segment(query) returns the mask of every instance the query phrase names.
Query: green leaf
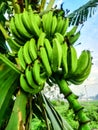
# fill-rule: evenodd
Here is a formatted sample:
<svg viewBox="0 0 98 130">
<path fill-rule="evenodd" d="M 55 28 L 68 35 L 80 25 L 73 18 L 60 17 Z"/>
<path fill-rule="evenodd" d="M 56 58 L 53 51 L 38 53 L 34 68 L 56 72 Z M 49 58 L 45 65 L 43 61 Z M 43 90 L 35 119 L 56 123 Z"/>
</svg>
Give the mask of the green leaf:
<svg viewBox="0 0 98 130">
<path fill-rule="evenodd" d="M 8 1 L 4 0 L 6 1 L 2 0 L 4 1 L 1 0 L 0 3 L 0 27 L 2 23 L 3 28 L 4 26 L 5 27 L 6 18 L 5 13 L 9 13 L 7 12 L 12 10 L 11 9 L 9 5 L 8 6 Z M 8 52 L 8 48 L 6 44 L 6 39 L 5 41 L 6 38 L 3 33 L 1 29 L 1 27 L 0 28 L 0 53 L 7 53 Z M 7 29 L 7 33 L 8 35 L 8 31 Z M 5 29 L 3 29 L 3 30 L 4 30 Z"/>
<path fill-rule="evenodd" d="M 45 109 L 51 123 L 52 127 L 53 130 L 57 130 L 55 129 L 60 130 L 73 130 L 69 124 L 65 121 L 64 120 L 61 116 L 54 108 L 47 98 L 43 95 L 42 94 L 43 101 L 45 104 Z"/>
<path fill-rule="evenodd" d="M 16 97 L 16 98 L 12 112 L 10 119 L 7 126 L 5 130 L 21 130 L 25 129 L 26 119 L 26 110 L 27 100 L 27 96 L 25 95 L 26 94 L 21 91 L 19 91 Z"/>
<path fill-rule="evenodd" d="M 73 130 L 71 126 L 68 124 L 66 120 L 64 120 L 62 116 L 57 112 L 53 106 L 46 97 L 45 97 L 47 101 L 47 102 L 50 107 L 56 118 L 57 120 L 58 118 L 58 121 L 61 126 L 63 130 Z"/>
<path fill-rule="evenodd" d="M 7 8 L 8 8 L 8 6 L 6 2 L 2 2 L 0 5 L 0 13 L 4 14 L 5 13 Z"/>
<path fill-rule="evenodd" d="M 35 121 L 30 124 L 34 125 L 31 127 L 32 129 L 30 130 L 37 130 L 37 129 L 40 130 L 37 128 L 42 128 L 40 129 L 45 130 L 57 130 L 55 129 L 60 130 L 73 130 L 71 126 L 66 122 L 68 121 L 65 121 L 62 117 L 55 109 L 51 103 L 46 97 L 43 93 L 40 93 L 37 95 L 36 96 L 32 102 L 33 103 L 32 106 L 33 116 L 33 120 L 31 121 Z M 32 127 L 36 125 L 36 128 L 34 127 Z M 42 129 L 43 128 L 44 126 L 44 129 Z M 38 123 L 37 121 L 38 119 Z"/>
<path fill-rule="evenodd" d="M 1 31 L 0 32 L 0 53 L 5 53 L 9 50 L 8 49 L 5 43 L 5 39 Z"/>
<path fill-rule="evenodd" d="M 17 80 L 19 75 L 14 71 L 3 63 L 0 62 L 0 127 L 2 124 L 3 119 L 4 121 L 4 116 L 5 112 L 8 108 L 8 105 L 10 105 L 9 103 L 12 98 L 12 96 L 16 89 L 18 85 L 17 82 L 18 84 Z"/>
<path fill-rule="evenodd" d="M 98 0 L 91 0 L 89 1 L 85 4 L 74 11 L 70 14 L 68 16 L 70 20 L 70 25 L 77 25 L 84 22 L 88 20 L 88 18 L 93 16 L 95 13 L 97 9 L 98 5 Z"/>
<path fill-rule="evenodd" d="M 1 54 L 0 53 L 0 58 L 4 63 L 10 67 L 16 72 L 19 74 L 21 73 L 17 66 L 6 57 L 5 55 Z"/>
<path fill-rule="evenodd" d="M 5 0 L 0 0 L 0 6 L 1 4 L 1 3 L 7 1 Z"/>
</svg>

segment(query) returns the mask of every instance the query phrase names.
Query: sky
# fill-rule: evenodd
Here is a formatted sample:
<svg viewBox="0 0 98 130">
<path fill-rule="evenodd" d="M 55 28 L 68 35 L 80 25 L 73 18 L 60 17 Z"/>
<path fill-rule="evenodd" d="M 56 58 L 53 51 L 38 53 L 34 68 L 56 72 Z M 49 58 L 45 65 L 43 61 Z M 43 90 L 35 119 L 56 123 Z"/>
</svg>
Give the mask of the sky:
<svg viewBox="0 0 98 130">
<path fill-rule="evenodd" d="M 75 47 L 77 51 L 78 55 L 80 55 L 81 51 L 85 49 L 89 49 L 91 52 L 91 54 L 93 58 L 93 64 L 91 72 L 88 78 L 87 77 L 87 81 L 86 79 L 82 85 L 75 86 L 77 85 L 71 85 L 71 88 L 73 92 L 79 95 L 79 94 L 83 94 L 86 96 L 84 97 L 95 96 L 97 93 L 98 95 L 98 10 L 97 10 L 94 15 L 85 22 L 83 28 L 81 30 L 81 35 L 77 42 L 77 43 L 81 42 L 82 44 L 75 46 Z M 74 3 L 73 0 L 57 0 L 56 3 L 59 6 L 63 1 L 64 3 L 63 8 L 65 9 L 63 10 L 68 9 L 69 9 L 71 13 L 72 12 L 77 9 L 81 6 L 88 2 L 88 0 L 74 0 Z"/>
</svg>

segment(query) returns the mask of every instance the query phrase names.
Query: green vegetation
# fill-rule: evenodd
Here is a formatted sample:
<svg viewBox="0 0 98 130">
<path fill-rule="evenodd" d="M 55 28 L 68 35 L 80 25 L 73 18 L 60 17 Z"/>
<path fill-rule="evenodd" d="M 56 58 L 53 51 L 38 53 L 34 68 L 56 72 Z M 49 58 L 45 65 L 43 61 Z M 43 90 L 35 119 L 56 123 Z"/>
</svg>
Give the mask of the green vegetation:
<svg viewBox="0 0 98 130">
<path fill-rule="evenodd" d="M 92 117 L 93 114 L 90 108 L 90 118 L 86 107 L 87 106 L 82 107 L 82 103 L 78 101 L 78 96 L 73 93 L 69 87 L 71 83 L 77 85 L 82 84 L 86 80 L 90 73 L 92 65 L 92 58 L 90 50 L 83 50 L 78 58 L 77 52 L 74 45 L 77 45 L 76 42 L 79 38 L 81 34 L 80 31 L 82 30 L 77 31 L 79 25 L 82 27 L 84 23 L 90 15 L 90 18 L 95 11 L 93 9 L 98 5 L 95 0 L 91 1 L 82 7 L 78 10 L 74 12 L 74 16 L 68 13 L 69 11 L 63 9 L 63 2 L 60 6 L 60 8 L 55 4 L 56 0 L 49 0 L 49 2 L 46 0 L 11 0 L 1 0 L 0 3 L 0 130 L 64 130 L 73 130 L 73 128 L 79 130 L 91 130 L 89 123 L 91 117 L 92 121 L 97 120 L 97 117 Z M 51 88 L 54 84 L 58 85 L 60 91 L 68 101 L 69 105 L 64 102 L 56 102 L 55 106 L 61 113 L 65 120 L 58 113 L 42 91 L 41 91 L 47 83 Z M 76 12 L 78 12 L 78 17 L 76 16 Z M 69 30 L 70 25 L 73 27 Z M 71 124 L 69 125 L 66 120 Z M 91 9 L 87 8 L 90 7 Z M 88 107 L 91 108 L 91 106 Z"/>
<path fill-rule="evenodd" d="M 63 101 L 52 101 L 52 103 L 57 111 L 61 114 L 64 119 L 66 119 L 67 122 L 68 120 L 68 122 L 72 127 L 74 130 L 77 130 L 78 126 L 78 122 L 77 119 L 74 114 L 72 109 L 70 109 L 70 107 L 68 103 Z M 92 130 L 94 129 L 98 129 L 98 100 L 96 101 L 81 101 L 79 102 L 83 105 L 81 106 L 84 106 L 85 110 L 84 110 L 86 114 L 90 119 L 91 120 L 90 125 L 90 126 Z"/>
</svg>

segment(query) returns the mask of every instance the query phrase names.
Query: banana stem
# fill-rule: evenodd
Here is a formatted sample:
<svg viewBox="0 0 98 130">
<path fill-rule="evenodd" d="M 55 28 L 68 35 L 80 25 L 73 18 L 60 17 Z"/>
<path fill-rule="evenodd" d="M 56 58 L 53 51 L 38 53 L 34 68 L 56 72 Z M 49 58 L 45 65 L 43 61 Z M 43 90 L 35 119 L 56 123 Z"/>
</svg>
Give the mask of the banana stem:
<svg viewBox="0 0 98 130">
<path fill-rule="evenodd" d="M 29 5 L 29 1 L 27 0 L 25 0 L 25 9 L 28 10 Z"/>
<path fill-rule="evenodd" d="M 21 11 L 19 3 L 18 5 L 18 0 L 12 0 L 13 6 L 15 13 L 20 13 Z"/>
<path fill-rule="evenodd" d="M 6 30 L 4 28 L 0 22 L 0 29 L 2 33 L 6 40 L 8 37 L 9 37 Z"/>
<path fill-rule="evenodd" d="M 85 130 L 83 129 L 88 130 L 90 130 L 90 127 L 88 123 L 90 120 L 85 114 L 83 110 L 83 108 L 77 99 L 77 96 L 74 96 L 74 95 L 68 86 L 67 82 L 63 79 L 60 79 L 56 78 L 56 81 L 60 88 L 61 93 L 63 93 L 65 97 L 68 101 L 75 114 L 78 116 L 79 126 L 79 130 Z"/>
</svg>

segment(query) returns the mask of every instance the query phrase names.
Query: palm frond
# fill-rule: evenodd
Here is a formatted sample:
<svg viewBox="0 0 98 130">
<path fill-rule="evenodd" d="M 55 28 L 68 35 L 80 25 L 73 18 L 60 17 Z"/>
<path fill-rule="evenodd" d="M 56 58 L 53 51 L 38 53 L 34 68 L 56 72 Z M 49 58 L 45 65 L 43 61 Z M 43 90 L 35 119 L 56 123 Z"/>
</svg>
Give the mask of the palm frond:
<svg viewBox="0 0 98 130">
<path fill-rule="evenodd" d="M 98 5 L 98 0 L 91 0 L 88 2 L 87 3 L 76 10 L 74 11 L 70 14 L 68 16 L 70 20 L 70 25 L 76 25 L 83 24 L 86 20 L 87 22 L 88 18 L 92 17 L 95 13 L 97 9 Z"/>
</svg>

